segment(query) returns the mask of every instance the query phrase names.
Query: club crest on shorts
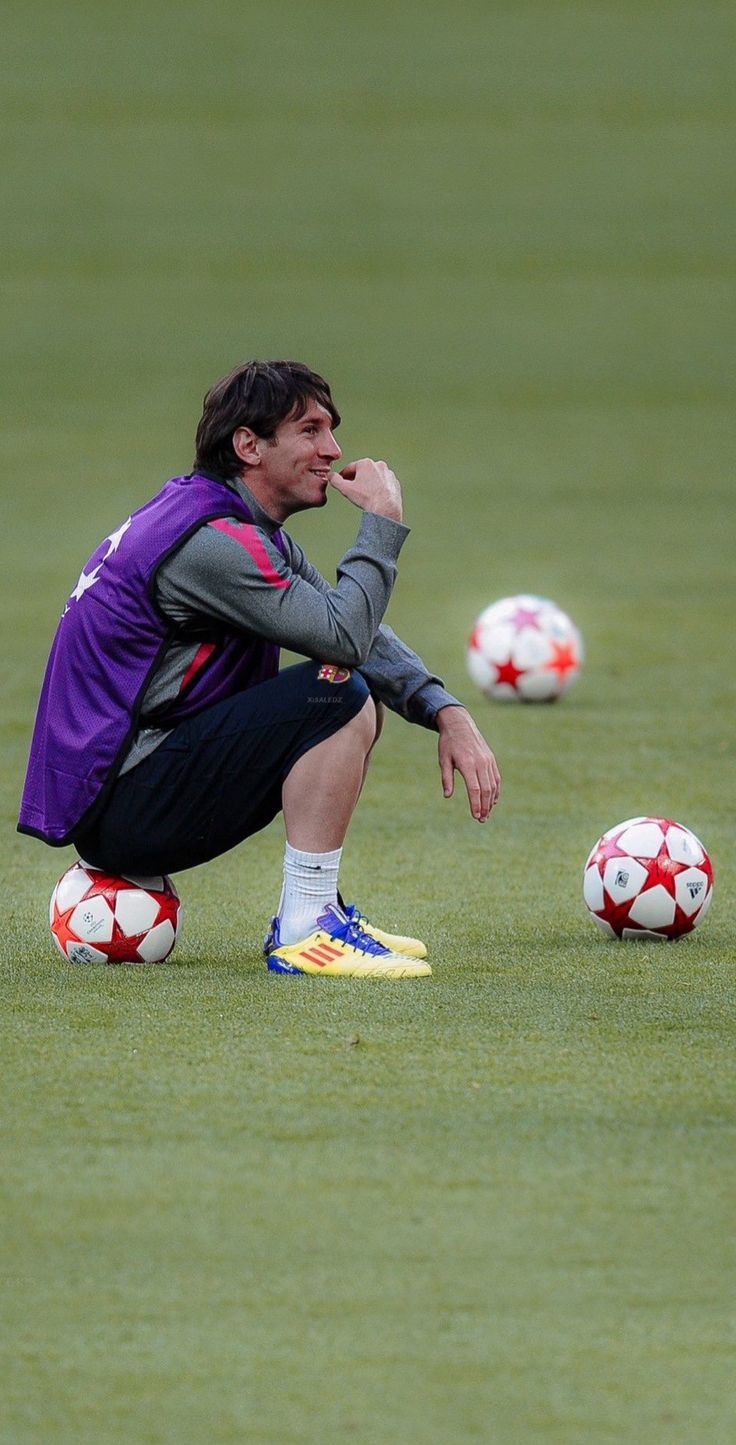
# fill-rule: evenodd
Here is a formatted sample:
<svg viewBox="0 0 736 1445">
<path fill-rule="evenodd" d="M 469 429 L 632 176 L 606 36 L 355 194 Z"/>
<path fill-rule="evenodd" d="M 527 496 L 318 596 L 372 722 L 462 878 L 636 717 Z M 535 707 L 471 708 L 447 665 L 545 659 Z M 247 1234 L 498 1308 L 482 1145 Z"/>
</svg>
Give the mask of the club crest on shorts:
<svg viewBox="0 0 736 1445">
<path fill-rule="evenodd" d="M 332 684 L 340 684 L 348 681 L 351 675 L 352 670 L 334 665 L 325 664 L 319 667 L 318 675 L 318 679 L 326 681 Z"/>
</svg>

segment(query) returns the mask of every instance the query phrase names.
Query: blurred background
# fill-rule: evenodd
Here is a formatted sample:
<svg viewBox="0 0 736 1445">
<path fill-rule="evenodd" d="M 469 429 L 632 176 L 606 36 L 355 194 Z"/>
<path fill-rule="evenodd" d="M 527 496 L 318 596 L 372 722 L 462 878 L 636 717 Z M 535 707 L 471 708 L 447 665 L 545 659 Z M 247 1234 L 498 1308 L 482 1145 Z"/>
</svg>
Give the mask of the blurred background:
<svg viewBox="0 0 736 1445">
<path fill-rule="evenodd" d="M 5 2 L 0 65 L 1 403 L 3 690 L 3 971 L 9 1154 L 0 1176 L 14 1210 L 0 1283 L 10 1329 L 14 1440 L 227 1440 L 400 1439 L 426 1445 L 487 1438 L 491 1417 L 502 1441 L 727 1440 L 733 1286 L 727 1271 L 734 1191 L 724 1179 L 724 1125 L 733 1123 L 733 1009 L 734 585 L 736 10 L 727 0 L 371 0 L 371 4 L 179 0 Z M 433 738 L 392 718 L 346 851 L 345 892 L 386 923 L 428 937 L 439 966 L 423 997 L 272 989 L 258 949 L 278 893 L 282 827 L 179 881 L 189 917 L 173 965 L 161 971 L 67 970 L 51 951 L 45 900 L 72 855 L 16 835 L 17 805 L 43 667 L 62 606 L 93 547 L 174 473 L 190 468 L 202 397 L 212 382 L 247 357 L 298 357 L 329 377 L 341 413 L 344 455 L 386 457 L 403 480 L 410 535 L 387 619 L 473 709 L 504 769 L 505 797 L 487 830 L 473 826 L 462 800 L 442 803 Z M 584 858 L 603 829 L 642 811 L 674 816 L 701 835 L 716 866 L 716 903 L 700 934 L 680 949 L 615 952 L 586 919 L 579 894 Z M 555 708 L 495 707 L 473 692 L 464 650 L 475 616 L 498 596 L 525 591 L 551 595 L 582 628 L 588 657 L 581 681 Z M 359 515 L 337 495 L 323 512 L 295 517 L 291 530 L 329 577 L 355 534 Z"/>
<path fill-rule="evenodd" d="M 329 376 L 345 419 L 340 437 L 347 454 L 386 454 L 404 479 L 414 539 L 404 554 L 407 586 L 396 593 L 396 622 L 414 587 L 427 592 L 410 621 L 433 650 L 480 605 L 506 590 L 550 590 L 572 606 L 612 605 L 626 584 L 627 560 L 646 552 L 652 585 L 680 598 L 690 585 L 689 546 L 669 546 L 678 527 L 697 550 L 706 527 L 730 509 L 734 322 L 733 7 L 724 3 L 473 3 L 269 4 L 136 3 L 100 7 L 73 0 L 66 6 L 6 6 L 3 100 L 3 461 L 10 516 L 4 530 L 15 579 L 34 583 L 18 597 L 24 621 L 52 595 L 49 624 L 68 589 L 69 574 L 103 532 L 165 477 L 189 465 L 202 394 L 231 364 L 250 356 L 299 356 Z M 296 524 L 327 561 L 352 533 L 355 519 L 335 500 L 328 513 Z M 721 583 L 723 526 L 709 534 L 710 583 Z"/>
<path fill-rule="evenodd" d="M 501 752 L 513 798 L 516 762 L 545 778 L 560 749 L 578 748 L 581 784 L 590 774 L 590 842 L 617 817 L 639 811 L 640 748 L 659 779 L 648 804 L 708 824 L 703 753 L 734 769 L 725 717 L 733 695 L 734 192 L 733 6 L 713 0 L 660 3 L 387 3 L 155 3 L 6 6 L 2 103 L 2 468 L 5 503 L 1 578 L 8 650 L 4 735 L 11 750 L 4 812 L 11 829 L 43 663 L 61 606 L 92 547 L 169 475 L 189 467 L 203 392 L 235 363 L 252 356 L 302 358 L 329 378 L 344 419 L 340 439 L 346 456 L 386 456 L 403 479 L 411 535 L 388 619 L 467 702 L 477 702 L 465 676 L 464 645 L 476 614 L 497 596 L 527 590 L 552 595 L 583 628 L 590 660 L 553 747 L 537 745 L 537 722 L 479 702 L 481 721 Z M 297 518 L 292 529 L 329 576 L 356 529 L 354 510 L 336 497 L 325 513 Z M 415 730 L 398 729 L 396 752 L 435 787 L 433 752 Z M 599 775 L 601 751 L 617 763 Z"/>
</svg>

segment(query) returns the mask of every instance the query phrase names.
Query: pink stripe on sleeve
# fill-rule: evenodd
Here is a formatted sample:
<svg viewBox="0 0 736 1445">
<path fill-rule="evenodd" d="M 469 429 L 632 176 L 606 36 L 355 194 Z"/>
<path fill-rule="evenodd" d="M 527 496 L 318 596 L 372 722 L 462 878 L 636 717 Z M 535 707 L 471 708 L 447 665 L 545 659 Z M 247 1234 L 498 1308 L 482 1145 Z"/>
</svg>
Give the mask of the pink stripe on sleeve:
<svg viewBox="0 0 736 1445">
<path fill-rule="evenodd" d="M 261 574 L 267 582 L 281 589 L 289 588 L 289 580 L 278 573 L 274 567 L 256 527 L 251 524 L 230 522 L 225 519 L 218 519 L 208 524 L 227 535 L 244 547 L 255 562 Z"/>
</svg>

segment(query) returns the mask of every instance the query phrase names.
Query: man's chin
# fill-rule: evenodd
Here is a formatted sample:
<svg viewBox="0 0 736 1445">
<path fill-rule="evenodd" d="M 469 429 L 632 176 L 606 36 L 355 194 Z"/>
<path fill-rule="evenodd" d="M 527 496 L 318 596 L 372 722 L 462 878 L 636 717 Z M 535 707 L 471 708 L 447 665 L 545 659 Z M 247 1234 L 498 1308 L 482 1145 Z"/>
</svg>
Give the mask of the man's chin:
<svg viewBox="0 0 736 1445">
<path fill-rule="evenodd" d="M 328 497 L 329 485 L 326 481 L 316 493 L 313 500 L 309 502 L 305 502 L 304 506 L 315 507 L 322 507 L 327 504 Z"/>
<path fill-rule="evenodd" d="M 315 509 L 324 507 L 327 503 L 328 499 L 328 487 L 326 483 L 321 493 L 309 499 L 303 498 L 299 499 L 295 498 L 292 502 L 290 508 L 290 515 L 299 511 Z"/>
</svg>

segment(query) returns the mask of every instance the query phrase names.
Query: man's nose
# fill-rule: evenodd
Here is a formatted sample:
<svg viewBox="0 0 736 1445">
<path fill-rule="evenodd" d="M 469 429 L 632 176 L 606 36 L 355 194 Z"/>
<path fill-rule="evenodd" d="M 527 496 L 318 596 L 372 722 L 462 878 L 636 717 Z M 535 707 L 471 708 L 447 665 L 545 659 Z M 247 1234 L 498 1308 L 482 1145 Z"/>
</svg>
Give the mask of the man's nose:
<svg viewBox="0 0 736 1445">
<path fill-rule="evenodd" d="M 332 460 L 337 460 L 341 458 L 342 452 L 340 447 L 335 438 L 331 431 L 326 434 L 321 453 Z"/>
</svg>

